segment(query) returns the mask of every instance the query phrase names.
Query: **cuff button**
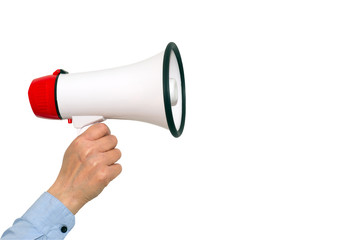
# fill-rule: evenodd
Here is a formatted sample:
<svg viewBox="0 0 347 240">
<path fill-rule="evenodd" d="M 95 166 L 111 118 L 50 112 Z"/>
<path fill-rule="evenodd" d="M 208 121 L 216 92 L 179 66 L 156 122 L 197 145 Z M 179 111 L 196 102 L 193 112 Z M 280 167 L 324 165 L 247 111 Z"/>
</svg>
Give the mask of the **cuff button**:
<svg viewBox="0 0 347 240">
<path fill-rule="evenodd" d="M 66 226 L 62 226 L 60 230 L 61 230 L 62 233 L 66 233 L 67 231 L 67 227 Z"/>
</svg>

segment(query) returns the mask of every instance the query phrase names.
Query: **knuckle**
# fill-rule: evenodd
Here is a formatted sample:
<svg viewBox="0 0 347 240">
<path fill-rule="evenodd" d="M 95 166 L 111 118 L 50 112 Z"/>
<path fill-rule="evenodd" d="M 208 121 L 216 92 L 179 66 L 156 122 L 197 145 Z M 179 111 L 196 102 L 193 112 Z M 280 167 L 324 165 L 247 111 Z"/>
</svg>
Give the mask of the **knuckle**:
<svg viewBox="0 0 347 240">
<path fill-rule="evenodd" d="M 81 159 L 85 161 L 90 158 L 94 155 L 98 153 L 98 150 L 96 146 L 90 142 L 86 141 L 83 142 L 79 144 L 81 145 L 77 146 L 77 151 Z"/>
<path fill-rule="evenodd" d="M 97 181 L 101 184 L 106 186 L 108 183 L 109 182 L 108 179 L 109 178 L 107 173 L 105 169 L 102 169 L 98 171 L 97 176 Z"/>
<path fill-rule="evenodd" d="M 112 141 L 116 146 L 118 144 L 118 140 L 116 136 L 112 135 L 110 135 L 110 141 Z"/>
<path fill-rule="evenodd" d="M 110 134 L 110 130 L 107 125 L 103 123 L 99 123 L 98 126 L 98 128 L 101 129 L 99 130 L 108 134 Z"/>
<path fill-rule="evenodd" d="M 79 154 L 82 160 L 85 161 L 87 160 L 85 159 L 88 159 L 89 154 L 88 150 L 82 150 L 82 148 Z"/>
<path fill-rule="evenodd" d="M 115 150 L 116 158 L 119 159 L 121 158 L 122 154 L 120 150 L 116 148 Z"/>
<path fill-rule="evenodd" d="M 118 164 L 117 163 L 119 174 L 122 172 L 122 165 Z"/>
<path fill-rule="evenodd" d="M 88 159 L 92 156 L 95 151 L 92 147 L 84 146 L 85 147 L 81 148 L 80 155 L 83 160 L 87 160 Z"/>
<path fill-rule="evenodd" d="M 87 159 L 90 153 L 90 147 L 88 146 L 88 142 L 83 139 L 84 138 L 79 137 L 75 139 L 72 144 L 72 151 L 77 153 L 80 159 L 83 161 Z"/>
<path fill-rule="evenodd" d="M 87 163 L 89 168 L 93 169 L 97 169 L 97 168 L 99 164 L 99 162 L 95 159 L 91 158 L 93 159 L 89 159 L 89 160 L 85 162 Z"/>
<path fill-rule="evenodd" d="M 104 145 L 102 146 L 104 151 L 108 151 L 114 149 L 116 147 L 117 143 L 117 142 L 116 138 L 115 138 L 111 136 L 107 136 L 103 142 Z"/>
</svg>

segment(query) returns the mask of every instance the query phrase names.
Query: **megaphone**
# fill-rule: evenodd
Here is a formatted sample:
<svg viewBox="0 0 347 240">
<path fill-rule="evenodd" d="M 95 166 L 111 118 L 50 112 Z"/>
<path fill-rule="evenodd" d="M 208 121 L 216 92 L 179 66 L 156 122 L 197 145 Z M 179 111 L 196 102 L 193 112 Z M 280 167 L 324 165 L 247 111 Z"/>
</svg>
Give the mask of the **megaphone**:
<svg viewBox="0 0 347 240">
<path fill-rule="evenodd" d="M 182 60 L 176 43 L 170 42 L 164 51 L 146 60 L 130 65 L 103 70 L 80 73 L 69 73 L 61 69 L 50 75 L 35 79 L 31 83 L 28 93 L 31 106 L 34 113 L 37 117 L 52 119 L 67 119 L 80 131 L 95 123 L 110 119 L 120 119 L 135 120 L 154 124 L 170 130 L 171 134 L 175 137 L 179 137 L 183 131 L 185 122 L 186 108 L 185 81 Z"/>
</svg>

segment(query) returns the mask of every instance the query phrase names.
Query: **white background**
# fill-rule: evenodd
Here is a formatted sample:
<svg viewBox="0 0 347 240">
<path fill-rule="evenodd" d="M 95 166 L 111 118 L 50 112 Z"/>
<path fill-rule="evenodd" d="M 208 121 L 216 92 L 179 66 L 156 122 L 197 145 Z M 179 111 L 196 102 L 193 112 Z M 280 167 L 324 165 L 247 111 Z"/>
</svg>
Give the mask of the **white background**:
<svg viewBox="0 0 347 240">
<path fill-rule="evenodd" d="M 180 49 L 185 69 L 187 96 L 187 112 L 186 127 L 181 139 L 172 138 L 169 131 L 156 126 L 139 122 L 110 120 L 106 122 L 117 137 L 122 154 L 123 173 L 108 186 L 100 196 L 89 203 L 76 215 L 76 225 L 66 239 L 326 239 L 347 239 L 347 68 L 347 7 L 344 1 L 220 1 L 108 1 L 104 0 L 94 1 L 4 1 L 0 1 L 0 130 L 1 134 L 0 201 L 0 232 L 5 231 L 54 181 L 59 171 L 64 151 L 75 136 L 75 129 L 65 121 L 38 119 L 33 115 L 27 96 L 28 87 L 33 79 L 53 73 L 59 67 L 73 73 L 114 67 L 142 60 L 164 50 L 168 42 L 174 41 Z"/>
</svg>

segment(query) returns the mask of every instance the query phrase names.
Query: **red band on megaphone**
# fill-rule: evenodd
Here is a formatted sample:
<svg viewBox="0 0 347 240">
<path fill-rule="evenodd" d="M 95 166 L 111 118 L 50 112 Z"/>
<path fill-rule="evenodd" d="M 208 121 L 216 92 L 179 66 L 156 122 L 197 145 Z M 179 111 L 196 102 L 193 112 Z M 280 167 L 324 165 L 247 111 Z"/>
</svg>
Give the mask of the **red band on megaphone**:
<svg viewBox="0 0 347 240">
<path fill-rule="evenodd" d="M 56 82 L 60 73 L 68 73 L 63 70 L 59 69 L 51 75 L 46 76 L 33 80 L 30 86 L 28 91 L 29 99 L 32 109 L 35 115 L 39 117 L 53 119 L 61 119 L 58 108 L 56 98 Z"/>
</svg>

